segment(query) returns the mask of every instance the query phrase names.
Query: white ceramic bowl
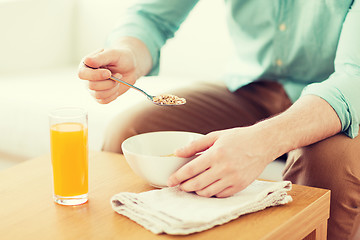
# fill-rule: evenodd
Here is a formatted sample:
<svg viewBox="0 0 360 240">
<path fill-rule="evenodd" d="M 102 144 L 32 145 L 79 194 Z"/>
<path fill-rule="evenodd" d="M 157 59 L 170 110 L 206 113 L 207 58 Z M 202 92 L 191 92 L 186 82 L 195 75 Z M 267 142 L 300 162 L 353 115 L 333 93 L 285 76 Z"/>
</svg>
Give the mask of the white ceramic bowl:
<svg viewBox="0 0 360 240">
<path fill-rule="evenodd" d="M 125 157 L 132 170 L 138 175 L 155 187 L 165 187 L 169 176 L 185 164 L 193 159 L 195 157 L 187 158 L 182 158 L 168 155 L 174 154 L 175 150 L 186 145 L 202 135 L 198 133 L 175 131 L 160 131 L 158 132 L 153 132 L 136 135 L 125 140 L 122 144 L 122 149 Z"/>
</svg>

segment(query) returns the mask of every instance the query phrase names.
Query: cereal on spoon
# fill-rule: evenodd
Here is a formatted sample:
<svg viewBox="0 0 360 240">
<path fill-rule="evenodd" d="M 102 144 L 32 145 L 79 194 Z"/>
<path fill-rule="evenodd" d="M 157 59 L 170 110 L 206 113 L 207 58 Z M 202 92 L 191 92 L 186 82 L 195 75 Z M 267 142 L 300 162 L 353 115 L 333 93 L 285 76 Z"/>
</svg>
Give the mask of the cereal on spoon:
<svg viewBox="0 0 360 240">
<path fill-rule="evenodd" d="M 153 98 L 153 102 L 160 105 L 182 105 L 186 103 L 186 99 L 185 98 L 181 98 L 175 95 L 169 94 L 164 94 L 156 96 Z"/>
</svg>

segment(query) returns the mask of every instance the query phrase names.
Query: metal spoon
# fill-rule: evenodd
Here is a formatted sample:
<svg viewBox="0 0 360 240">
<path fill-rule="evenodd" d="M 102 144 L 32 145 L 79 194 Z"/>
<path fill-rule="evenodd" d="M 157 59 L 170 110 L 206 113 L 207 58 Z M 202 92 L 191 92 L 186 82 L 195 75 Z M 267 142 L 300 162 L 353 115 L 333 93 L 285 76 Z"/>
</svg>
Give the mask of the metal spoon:
<svg viewBox="0 0 360 240">
<path fill-rule="evenodd" d="M 164 106 L 174 106 L 183 105 L 187 102 L 186 101 L 184 98 L 180 98 L 174 95 L 170 94 L 163 94 L 155 96 L 149 94 L 143 90 L 118 78 L 111 76 L 110 79 L 126 85 L 127 86 L 139 91 L 144 94 L 147 98 L 155 104 L 157 105 Z"/>
<path fill-rule="evenodd" d="M 155 96 L 149 94 L 143 90 L 118 78 L 114 77 L 116 76 L 111 76 L 110 79 L 117 82 L 121 83 L 142 93 L 151 101 L 155 104 L 157 105 L 164 106 L 175 106 L 182 105 L 186 103 L 186 101 L 184 98 L 180 98 L 174 95 L 168 94 L 166 94 Z M 97 69 L 87 65 L 84 63 L 85 66 L 90 68 L 93 69 Z"/>
</svg>

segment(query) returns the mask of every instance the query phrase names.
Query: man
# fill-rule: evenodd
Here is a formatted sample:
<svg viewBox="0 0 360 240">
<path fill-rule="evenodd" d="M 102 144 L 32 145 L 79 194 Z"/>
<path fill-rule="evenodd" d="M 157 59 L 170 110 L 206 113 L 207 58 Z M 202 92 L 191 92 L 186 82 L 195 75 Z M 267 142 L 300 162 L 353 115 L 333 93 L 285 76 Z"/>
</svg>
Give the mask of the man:
<svg viewBox="0 0 360 240">
<path fill-rule="evenodd" d="M 183 191 L 193 191 L 202 196 L 228 197 L 243 189 L 259 176 L 267 164 L 281 156 L 287 155 L 287 164 L 284 171 L 284 179 L 300 184 L 331 189 L 331 213 L 328 230 L 328 239 L 354 239 L 360 224 L 360 140 L 357 136 L 359 132 L 360 104 L 360 0 L 295 1 L 226 0 L 228 24 L 236 49 L 233 65 L 225 79 L 225 84 L 205 84 L 181 90 L 173 93 L 187 99 L 187 104 L 177 107 L 162 107 L 143 104 L 131 112 L 117 117 L 108 129 L 103 150 L 121 152 L 121 144 L 127 137 L 144 132 L 164 130 L 180 130 L 204 133 L 205 136 L 176 152 L 178 156 L 187 157 L 199 152 L 203 154 L 173 174 L 168 181 L 169 186 L 179 185 Z M 157 74 L 159 66 L 160 49 L 168 38 L 172 37 L 188 13 L 196 5 L 197 0 L 152 0 L 140 2 L 130 8 L 121 25 L 110 35 L 107 48 L 86 56 L 79 70 L 79 78 L 89 81 L 89 88 L 96 99 L 101 103 L 110 103 L 129 88 L 108 79 L 111 74 L 133 84 L 140 76 Z"/>
</svg>

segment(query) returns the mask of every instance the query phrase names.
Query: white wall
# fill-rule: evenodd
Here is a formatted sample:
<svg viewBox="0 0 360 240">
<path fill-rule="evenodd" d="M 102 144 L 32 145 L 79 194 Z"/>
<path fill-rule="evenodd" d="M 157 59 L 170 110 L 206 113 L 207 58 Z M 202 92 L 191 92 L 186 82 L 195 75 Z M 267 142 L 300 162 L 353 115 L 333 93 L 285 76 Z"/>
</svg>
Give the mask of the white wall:
<svg viewBox="0 0 360 240">
<path fill-rule="evenodd" d="M 173 39 L 169 40 L 163 49 L 161 63 L 161 75 L 166 76 L 177 76 L 186 77 L 193 76 L 202 80 L 211 80 L 221 78 L 225 70 L 230 53 L 233 47 L 227 29 L 225 18 L 224 0 L 210 0 L 206 1 L 200 1 L 195 7 L 181 27 Z"/>
<path fill-rule="evenodd" d="M 77 0 L 76 11 L 77 13 L 76 18 L 77 30 L 75 34 L 76 38 L 76 53 L 75 60 L 79 61 L 87 54 L 103 47 L 107 36 L 111 30 L 115 28 L 119 20 L 119 16 L 121 16 L 133 0 Z"/>
<path fill-rule="evenodd" d="M 16 0 L 8 1 L 0 0 L 0 73 L 15 73 L 21 71 L 26 72 L 40 70 L 46 68 L 51 68 L 55 66 L 68 65 L 72 57 L 72 26 L 71 22 L 73 18 L 73 0 Z"/>
</svg>

